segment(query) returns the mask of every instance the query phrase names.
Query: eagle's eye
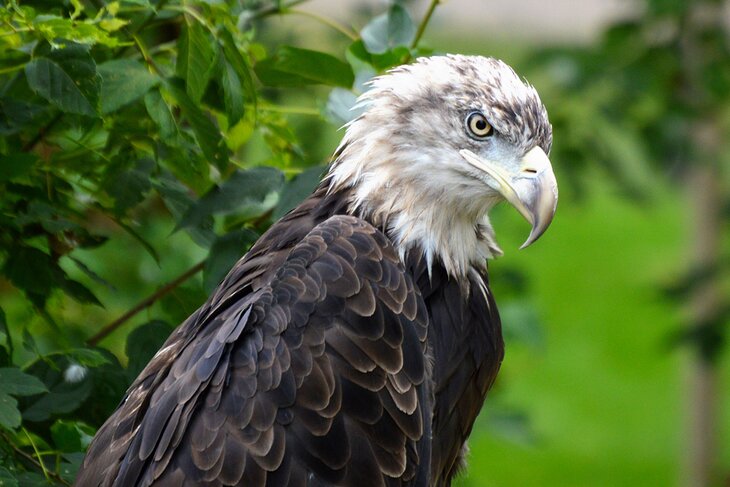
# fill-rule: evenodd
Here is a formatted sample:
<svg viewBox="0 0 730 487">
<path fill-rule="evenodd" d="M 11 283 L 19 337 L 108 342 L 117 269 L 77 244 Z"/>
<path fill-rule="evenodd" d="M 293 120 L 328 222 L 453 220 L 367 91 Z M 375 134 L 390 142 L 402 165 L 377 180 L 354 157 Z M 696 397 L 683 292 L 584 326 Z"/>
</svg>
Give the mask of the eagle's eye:
<svg viewBox="0 0 730 487">
<path fill-rule="evenodd" d="M 472 112 L 467 117 L 466 124 L 470 134 L 477 138 L 484 138 L 493 134 L 493 127 L 482 113 L 478 112 Z"/>
</svg>

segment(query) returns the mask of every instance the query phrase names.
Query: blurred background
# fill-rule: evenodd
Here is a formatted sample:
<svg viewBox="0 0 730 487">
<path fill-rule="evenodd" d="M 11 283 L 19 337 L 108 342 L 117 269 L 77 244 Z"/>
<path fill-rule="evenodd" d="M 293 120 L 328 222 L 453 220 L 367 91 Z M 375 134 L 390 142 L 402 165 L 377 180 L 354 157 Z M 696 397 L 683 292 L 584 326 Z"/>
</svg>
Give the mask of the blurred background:
<svg viewBox="0 0 730 487">
<path fill-rule="evenodd" d="M 17 451 L 39 452 L 25 436 L 43 444 L 59 465 L 74 465 L 84 444 L 167 333 L 200 304 L 229 267 L 262 230 L 306 194 L 343 133 L 337 129 L 353 115 L 348 111 L 364 82 L 379 71 L 419 54 L 460 53 L 500 57 L 538 89 L 554 126 L 553 165 L 560 184 L 560 204 L 552 227 L 534 247 L 518 251 L 529 227 L 512 208 L 498 206 L 492 220 L 505 256 L 490 263 L 491 284 L 503 317 L 507 351 L 499 378 L 471 435 L 468 471 L 455 483 L 462 487 L 557 486 L 730 486 L 730 360 L 727 349 L 730 309 L 730 2 L 711 0 L 596 0 L 547 2 L 532 0 L 363 1 L 229 2 L 187 2 L 213 25 L 224 17 L 215 9 L 236 4 L 228 24 L 247 34 L 235 38 L 260 81 L 257 122 L 227 126 L 231 108 L 197 97 L 217 121 L 236 168 L 244 170 L 261 165 L 278 167 L 287 180 L 256 201 L 236 201 L 244 208 L 233 214 L 208 195 L 225 187 L 230 171 L 213 172 L 204 181 L 164 162 L 158 145 L 153 159 L 163 170 L 121 165 L 93 179 L 94 189 L 71 190 L 69 207 L 93 200 L 96 206 L 85 214 L 86 227 L 105 236 L 106 243 L 55 252 L 52 244 L 31 244 L 56 260 L 66 274 L 88 288 L 103 306 L 92 306 L 64 286 L 48 286 L 48 297 L 38 301 L 39 290 L 18 277 L 18 266 L 35 271 L 9 243 L 0 288 L 5 344 L 14 365 L 42 379 L 52 394 L 18 398 L 23 422 L 2 434 L 14 447 L 5 450 L 8 470 L 28 485 L 43 478 Z M 354 76 L 348 83 L 292 83 L 261 67 L 282 44 L 332 54 L 351 65 Z M 52 115 L 14 142 L 7 101 L 1 153 L 14 168 L 19 148 L 38 155 L 43 172 L 59 151 L 79 150 L 68 139 L 92 141 L 94 130 L 81 123 L 51 127 L 61 135 L 47 143 L 34 138 Z M 168 33 L 162 12 L 161 27 L 146 23 L 148 42 L 161 38 L 152 51 L 162 76 L 167 66 L 181 76 L 175 54 L 165 57 L 180 33 Z M 165 167 L 191 191 L 192 197 L 174 200 Z M 201 136 L 182 97 L 172 102 L 190 122 L 192 143 Z M 104 131 L 132 131 L 121 116 L 113 125 L 105 118 Z M 82 2 L 88 16 L 106 2 Z M 132 195 L 114 189 L 115 184 L 142 189 Z M 146 150 L 144 144 L 125 134 L 136 151 Z M 103 153 L 111 146 L 110 137 L 94 147 Z M 82 372 L 79 381 L 68 380 L 76 365 Z M 146 113 L 160 125 L 145 96 Z M 75 414 L 91 402 L 99 410 Z M 0 184 L 13 178 L 0 167 Z M 63 2 L 66 17 L 77 2 Z M 41 11 L 49 2 L 28 2 Z M 30 91 L 49 100 L 33 83 Z M 0 95 L 12 93 L 5 80 Z M 87 140 L 73 133 L 88 129 Z M 68 400 L 67 409 L 50 406 Z M 150 2 L 129 1 L 143 9 Z M 80 443 L 64 446 L 64 437 Z"/>
</svg>

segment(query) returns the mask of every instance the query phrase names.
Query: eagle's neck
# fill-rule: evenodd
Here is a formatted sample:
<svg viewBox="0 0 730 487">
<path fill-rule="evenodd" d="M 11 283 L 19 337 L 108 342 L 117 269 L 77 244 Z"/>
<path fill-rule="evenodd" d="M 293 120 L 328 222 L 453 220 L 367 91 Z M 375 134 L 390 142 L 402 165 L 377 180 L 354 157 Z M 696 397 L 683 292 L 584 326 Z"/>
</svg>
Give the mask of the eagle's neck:
<svg viewBox="0 0 730 487">
<path fill-rule="evenodd" d="M 433 170 L 440 162 L 437 153 L 424 152 L 421 148 L 404 146 L 396 147 L 389 141 L 384 140 L 387 134 L 379 134 L 377 130 L 366 137 L 352 137 L 352 126 L 340 147 L 325 181 L 329 191 L 347 195 L 349 212 L 362 218 L 381 229 L 390 237 L 403 259 L 415 249 L 422 251 L 430 269 L 439 260 L 450 276 L 465 282 L 471 269 L 482 270 L 486 267 L 486 260 L 502 253 L 496 242 L 487 212 L 491 204 L 464 194 L 455 178 L 453 186 L 443 179 L 435 181 L 433 175 L 444 172 Z M 452 187 L 451 191 L 443 190 Z"/>
</svg>

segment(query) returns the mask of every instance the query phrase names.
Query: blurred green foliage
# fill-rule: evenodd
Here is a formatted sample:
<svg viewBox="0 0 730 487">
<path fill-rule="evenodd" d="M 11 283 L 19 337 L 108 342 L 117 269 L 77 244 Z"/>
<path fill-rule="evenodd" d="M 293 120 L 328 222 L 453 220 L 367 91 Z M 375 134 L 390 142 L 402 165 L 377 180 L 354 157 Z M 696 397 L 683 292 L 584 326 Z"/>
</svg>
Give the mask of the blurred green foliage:
<svg viewBox="0 0 730 487">
<path fill-rule="evenodd" d="M 169 332 L 195 309 L 260 233 L 312 190 L 337 139 L 336 128 L 357 114 L 349 110 L 371 76 L 429 51 L 418 46 L 429 16 L 414 23 L 404 1 L 361 17 L 358 30 L 319 18 L 329 30 L 314 39 L 298 38 L 269 21 L 274 16 L 304 16 L 295 0 L 11 0 L 0 12 L 0 392 L 0 486 L 71 483 L 87 443 Z M 698 126 L 730 134 L 730 55 L 723 25 L 694 19 L 696 6 L 714 8 L 720 3 L 647 0 L 640 15 L 610 27 L 595 45 L 543 48 L 488 45 L 485 55 L 500 53 L 536 86 L 548 107 L 556 136 L 552 156 L 561 184 L 561 208 L 548 236 L 529 252 L 508 256 L 491 266 L 491 280 L 502 311 L 509 351 L 501 377 L 473 433 L 471 465 L 461 485 L 666 485 L 677 481 L 683 448 L 681 366 L 688 358 L 675 354 L 670 342 L 697 345 L 702 357 L 721 360 L 729 307 L 721 305 L 703 327 L 687 330 L 677 312 L 698 285 L 727 274 L 727 247 L 717 271 L 695 267 L 681 252 L 691 238 L 682 184 L 693 167 L 710 167 L 722 179 L 730 158 L 727 137 L 714 147 L 696 138 Z M 518 247 L 523 228 L 510 233 L 509 213 L 497 210 L 495 225 L 506 249 Z M 730 460 L 730 447 L 723 445 L 713 478 L 721 483 Z M 719 438 L 730 438 L 730 417 L 722 413 Z M 473 52 L 474 39 L 462 47 Z M 442 52 L 449 41 L 434 44 Z M 729 292 L 727 276 L 719 282 Z"/>
<path fill-rule="evenodd" d="M 320 142 L 325 117 L 339 124 L 353 116 L 349 111 L 365 80 L 418 54 L 415 23 L 400 3 L 365 24 L 361 35 L 332 23 L 346 36 L 332 52 L 269 32 L 267 17 L 294 13 L 300 1 L 64 0 L 11 0 L 0 12 L 0 253 L 3 305 L 11 319 L 0 318 L 0 484 L 70 483 L 91 437 L 172 329 L 200 304 L 230 268 L 267 227 L 305 197 L 318 182 L 332 142 Z M 314 86 L 336 88 L 329 103 L 313 106 Z M 101 346 L 97 344 L 131 318 L 135 327 Z"/>
</svg>

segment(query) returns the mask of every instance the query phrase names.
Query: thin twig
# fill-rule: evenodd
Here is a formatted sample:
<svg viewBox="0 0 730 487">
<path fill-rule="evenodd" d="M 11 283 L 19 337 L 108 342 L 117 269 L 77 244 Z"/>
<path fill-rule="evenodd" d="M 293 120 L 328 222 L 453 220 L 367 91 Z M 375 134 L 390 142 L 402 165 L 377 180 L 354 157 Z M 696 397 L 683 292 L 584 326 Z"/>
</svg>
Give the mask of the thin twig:
<svg viewBox="0 0 730 487">
<path fill-rule="evenodd" d="M 262 8 L 256 11 L 252 14 L 251 19 L 258 19 L 273 15 L 279 14 L 283 13 L 290 8 L 305 2 L 309 0 L 294 0 L 286 4 L 278 6 L 274 5 L 267 7 Z"/>
<path fill-rule="evenodd" d="M 0 430 L 0 435 L 5 441 L 5 443 L 9 445 L 15 453 L 22 457 L 27 461 L 34 465 L 37 468 L 43 470 L 42 464 L 31 455 L 21 449 L 14 444 L 12 440 L 4 431 Z M 65 480 L 56 472 L 51 471 L 47 473 L 56 480 L 62 484 L 70 487 L 70 484 Z"/>
<path fill-rule="evenodd" d="M 116 319 L 105 326 L 98 332 L 85 342 L 90 346 L 95 346 L 103 339 L 135 315 L 154 304 L 157 301 L 172 291 L 204 268 L 205 260 L 192 267 L 179 276 L 162 287 Z"/>
<path fill-rule="evenodd" d="M 411 44 L 410 48 L 411 50 L 415 49 L 418 45 L 433 14 L 437 5 L 440 3 L 440 0 L 431 0 L 429 7 L 424 17 L 419 25 L 415 36 Z M 409 57 L 410 60 L 410 54 Z"/>
<path fill-rule="evenodd" d="M 289 9 L 282 13 L 296 14 L 309 17 L 336 30 L 353 41 L 357 41 L 358 37 L 357 33 L 356 33 L 332 19 L 315 13 L 297 9 Z"/>
<path fill-rule="evenodd" d="M 50 480 L 49 472 L 46 468 L 36 445 L 26 428 L 21 428 L 21 429 L 27 438 L 33 448 L 34 452 L 44 476 L 48 480 Z"/>
<path fill-rule="evenodd" d="M 265 105 L 260 105 L 260 110 L 265 111 L 278 113 L 291 114 L 305 115 L 314 116 L 321 116 L 321 112 L 319 109 L 311 107 L 303 107 L 272 105 L 269 104 Z"/>
</svg>

